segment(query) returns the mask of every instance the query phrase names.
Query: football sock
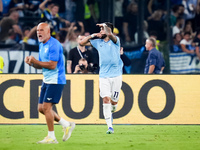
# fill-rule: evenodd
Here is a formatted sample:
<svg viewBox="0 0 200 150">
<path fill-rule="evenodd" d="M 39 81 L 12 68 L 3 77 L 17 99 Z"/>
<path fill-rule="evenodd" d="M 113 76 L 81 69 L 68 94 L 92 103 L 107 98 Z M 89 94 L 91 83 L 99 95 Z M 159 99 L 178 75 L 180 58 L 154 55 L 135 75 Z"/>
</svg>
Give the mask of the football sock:
<svg viewBox="0 0 200 150">
<path fill-rule="evenodd" d="M 118 104 L 114 105 L 111 104 L 111 112 L 115 112 L 117 108 Z"/>
<path fill-rule="evenodd" d="M 54 131 L 48 131 L 48 136 L 53 139 L 56 139 Z"/>
<path fill-rule="evenodd" d="M 104 117 L 106 121 L 108 128 L 111 127 L 112 127 L 111 114 L 111 104 L 103 104 L 103 111 Z"/>
<path fill-rule="evenodd" d="M 62 118 L 61 118 L 59 122 L 58 123 L 63 126 L 66 127 L 70 126 L 70 123 Z"/>
</svg>

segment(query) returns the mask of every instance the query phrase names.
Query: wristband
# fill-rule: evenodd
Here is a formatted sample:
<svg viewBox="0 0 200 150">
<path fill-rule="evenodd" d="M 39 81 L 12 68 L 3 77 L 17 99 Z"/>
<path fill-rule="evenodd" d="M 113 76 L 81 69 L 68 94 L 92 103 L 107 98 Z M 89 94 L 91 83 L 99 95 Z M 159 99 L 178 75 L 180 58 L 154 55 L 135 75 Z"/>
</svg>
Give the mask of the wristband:
<svg viewBox="0 0 200 150">
<path fill-rule="evenodd" d="M 91 37 L 94 38 L 95 36 L 96 35 L 92 34 Z"/>
</svg>

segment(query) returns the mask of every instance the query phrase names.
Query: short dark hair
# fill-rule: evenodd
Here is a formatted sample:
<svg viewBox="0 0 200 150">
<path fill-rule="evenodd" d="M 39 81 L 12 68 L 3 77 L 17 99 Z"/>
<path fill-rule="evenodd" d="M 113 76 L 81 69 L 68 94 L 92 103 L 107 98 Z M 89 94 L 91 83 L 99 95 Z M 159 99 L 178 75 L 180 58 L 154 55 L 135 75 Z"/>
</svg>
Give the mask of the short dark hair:
<svg viewBox="0 0 200 150">
<path fill-rule="evenodd" d="M 32 27 L 26 26 L 23 28 L 23 32 L 26 32 L 24 31 L 29 30 L 30 32 L 31 28 Z"/>
<path fill-rule="evenodd" d="M 180 6 L 178 5 L 174 5 L 172 8 L 173 13 L 174 12 L 177 12 L 178 11 Z"/>
<path fill-rule="evenodd" d="M 61 8 L 60 7 L 58 3 L 54 3 L 53 7 L 57 6 L 57 7 Z"/>
<path fill-rule="evenodd" d="M 84 58 L 80 58 L 79 61 L 81 60 L 82 61 L 86 61 L 88 60 Z"/>
<path fill-rule="evenodd" d="M 111 28 L 112 33 L 114 29 L 114 25 L 113 24 L 109 22 L 105 22 L 106 25 L 110 28 Z"/>
<path fill-rule="evenodd" d="M 181 20 L 185 18 L 181 17 L 177 17 L 176 22 L 180 21 Z"/>
<path fill-rule="evenodd" d="M 52 1 L 48 1 L 47 4 L 48 5 L 54 4 L 54 2 Z"/>
<path fill-rule="evenodd" d="M 185 31 L 184 36 L 187 35 L 191 35 L 191 33 L 190 32 L 186 32 Z"/>
<path fill-rule="evenodd" d="M 179 7 L 184 7 L 184 5 L 183 4 L 179 4 Z"/>
<path fill-rule="evenodd" d="M 181 36 L 181 33 L 176 33 L 173 35 L 173 39 L 176 39 L 176 36 L 179 35 Z"/>
</svg>

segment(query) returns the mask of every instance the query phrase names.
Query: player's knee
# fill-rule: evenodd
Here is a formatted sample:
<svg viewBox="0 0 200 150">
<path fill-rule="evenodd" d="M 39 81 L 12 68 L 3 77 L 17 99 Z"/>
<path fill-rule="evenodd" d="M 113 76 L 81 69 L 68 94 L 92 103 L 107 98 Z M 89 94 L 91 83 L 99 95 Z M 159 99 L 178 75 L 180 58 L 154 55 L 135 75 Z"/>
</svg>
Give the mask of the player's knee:
<svg viewBox="0 0 200 150">
<path fill-rule="evenodd" d="M 44 104 L 43 103 L 42 108 L 44 114 L 47 112 L 51 111 L 51 107 L 48 105 Z"/>
<path fill-rule="evenodd" d="M 44 114 L 43 109 L 42 108 L 38 108 L 38 111 L 43 114 Z"/>
<path fill-rule="evenodd" d="M 38 106 L 38 111 L 43 114 L 44 114 L 43 109 L 41 105 Z"/>
<path fill-rule="evenodd" d="M 105 104 L 109 104 L 110 102 L 110 98 L 108 97 L 104 97 L 103 100 L 104 105 Z"/>
</svg>

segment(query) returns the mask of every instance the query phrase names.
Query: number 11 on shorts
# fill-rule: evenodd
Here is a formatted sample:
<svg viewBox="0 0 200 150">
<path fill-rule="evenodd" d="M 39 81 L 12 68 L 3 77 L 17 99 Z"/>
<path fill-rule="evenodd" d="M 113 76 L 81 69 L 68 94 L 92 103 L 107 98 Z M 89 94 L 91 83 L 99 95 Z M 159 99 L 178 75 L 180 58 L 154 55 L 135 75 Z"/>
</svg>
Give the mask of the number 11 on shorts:
<svg viewBox="0 0 200 150">
<path fill-rule="evenodd" d="M 118 98 L 119 92 L 114 91 L 114 96 L 112 97 L 117 98 Z"/>
</svg>

